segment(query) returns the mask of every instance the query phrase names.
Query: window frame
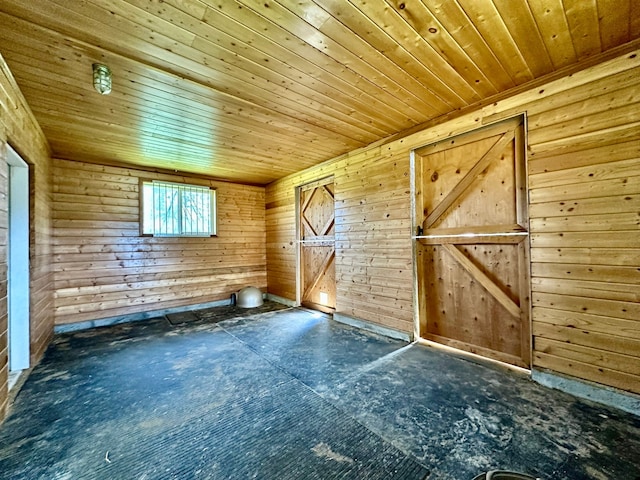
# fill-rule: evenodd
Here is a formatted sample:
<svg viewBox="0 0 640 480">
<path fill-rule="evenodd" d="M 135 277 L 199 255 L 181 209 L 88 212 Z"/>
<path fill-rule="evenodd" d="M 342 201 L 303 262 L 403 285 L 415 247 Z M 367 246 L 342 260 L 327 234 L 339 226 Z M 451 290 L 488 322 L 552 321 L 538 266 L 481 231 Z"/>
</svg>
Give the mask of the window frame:
<svg viewBox="0 0 640 480">
<path fill-rule="evenodd" d="M 146 178 L 139 178 L 139 235 L 142 237 L 165 238 L 206 238 L 217 237 L 217 189 L 209 185 L 204 185 L 192 183 L 169 181 Z M 210 233 L 192 234 L 169 234 L 147 233 L 144 232 L 145 206 L 144 190 L 146 184 L 158 184 L 171 185 L 181 187 L 194 187 L 198 189 L 207 189 L 209 193 L 211 219 L 210 220 L 211 226 Z M 182 213 L 180 208 L 179 216 L 179 222 L 182 226 Z"/>
</svg>

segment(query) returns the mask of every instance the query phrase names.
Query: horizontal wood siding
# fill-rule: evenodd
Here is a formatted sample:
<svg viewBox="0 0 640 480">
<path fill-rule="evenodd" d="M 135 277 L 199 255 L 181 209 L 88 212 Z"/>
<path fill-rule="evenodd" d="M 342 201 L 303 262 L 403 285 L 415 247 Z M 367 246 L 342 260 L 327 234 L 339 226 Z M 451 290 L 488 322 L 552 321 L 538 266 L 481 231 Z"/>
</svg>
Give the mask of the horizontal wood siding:
<svg viewBox="0 0 640 480">
<path fill-rule="evenodd" d="M 53 247 L 53 268 L 55 280 L 55 320 L 57 325 L 214 301 L 229 298 L 230 294 L 249 284 L 266 290 L 264 188 L 209 180 L 63 160 L 54 160 Z M 143 237 L 139 236 L 139 178 L 208 185 L 217 188 L 218 214 L 218 236 L 210 238 L 165 238 Z"/>
<path fill-rule="evenodd" d="M 50 218 L 51 194 L 51 162 L 49 146 L 42 132 L 17 85 L 2 56 L 0 56 L 0 422 L 5 417 L 8 395 L 7 383 L 8 375 L 8 340 L 7 281 L 8 169 L 6 156 L 7 152 L 6 145 L 11 145 L 29 165 L 31 174 L 30 213 L 30 362 L 32 366 L 41 358 L 53 334 L 53 279 L 50 266 L 51 256 L 51 222 Z"/>
<path fill-rule="evenodd" d="M 295 187 L 333 174 L 335 190 L 336 294 L 336 311 L 404 331 L 410 331 L 413 327 L 412 294 L 412 264 L 410 232 L 410 212 L 406 207 L 409 201 L 410 185 L 409 164 L 401 153 L 383 154 L 380 149 L 370 149 L 350 154 L 340 159 L 286 178 L 267 186 L 267 239 L 269 292 L 292 300 L 296 300 L 296 262 Z"/>
<path fill-rule="evenodd" d="M 335 175 L 337 311 L 392 328 L 412 332 L 414 323 L 411 227 L 410 154 L 413 149 L 526 111 L 528 118 L 528 169 L 532 288 L 533 365 L 640 394 L 640 246 L 640 61 L 635 51 L 457 117 L 425 127 L 417 133 L 354 152 L 270 184 L 266 189 L 269 292 L 295 299 L 295 186 L 328 175 Z"/>
<path fill-rule="evenodd" d="M 530 190 L 533 326 L 535 345 L 533 360 L 535 366 L 561 372 L 629 391 L 640 392 L 640 133 L 640 73 L 636 67 L 632 82 L 627 72 L 615 74 L 600 82 L 601 89 L 594 91 L 586 84 L 557 94 L 565 97 L 566 105 L 550 103 L 546 109 L 541 105 L 530 114 L 530 145 L 529 184 Z M 618 131 L 622 135 L 610 135 L 610 131 Z"/>
</svg>

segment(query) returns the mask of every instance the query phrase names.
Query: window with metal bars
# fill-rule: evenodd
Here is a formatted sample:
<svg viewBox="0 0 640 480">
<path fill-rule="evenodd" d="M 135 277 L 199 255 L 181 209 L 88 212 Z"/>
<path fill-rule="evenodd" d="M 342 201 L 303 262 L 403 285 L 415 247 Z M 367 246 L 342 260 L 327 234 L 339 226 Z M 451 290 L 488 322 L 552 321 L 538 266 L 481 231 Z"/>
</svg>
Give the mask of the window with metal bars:
<svg viewBox="0 0 640 480">
<path fill-rule="evenodd" d="M 159 181 L 141 181 L 141 202 L 142 234 L 147 235 L 167 237 L 203 237 L 216 235 L 216 193 L 215 189 L 203 186 Z"/>
</svg>

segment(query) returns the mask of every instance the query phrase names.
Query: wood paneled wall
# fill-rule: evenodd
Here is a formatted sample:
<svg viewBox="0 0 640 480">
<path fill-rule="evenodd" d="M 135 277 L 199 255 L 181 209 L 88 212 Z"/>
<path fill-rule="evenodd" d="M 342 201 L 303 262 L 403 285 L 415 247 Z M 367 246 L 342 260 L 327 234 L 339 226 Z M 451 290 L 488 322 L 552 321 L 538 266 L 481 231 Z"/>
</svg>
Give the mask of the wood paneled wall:
<svg viewBox="0 0 640 480">
<path fill-rule="evenodd" d="M 412 286 L 412 248 L 410 235 L 409 184 L 410 173 L 407 152 L 386 152 L 378 146 L 367 150 L 354 152 L 336 160 L 288 177 L 267 187 L 267 268 L 269 293 L 296 300 L 296 252 L 295 187 L 329 175 L 334 175 L 335 197 L 336 312 L 363 319 L 402 331 L 413 331 Z"/>
<path fill-rule="evenodd" d="M 528 113 L 529 203 L 532 257 L 533 368 L 543 368 L 640 394 L 640 59 L 635 51 L 432 126 L 427 126 L 417 133 L 359 150 L 268 185 L 266 193 L 267 254 L 269 292 L 295 300 L 296 288 L 295 186 L 329 175 L 335 176 L 337 312 L 408 332 L 414 329 L 412 250 L 410 155 L 414 148 L 520 113 Z"/>
<path fill-rule="evenodd" d="M 0 58 L 0 422 L 6 413 L 8 394 L 8 352 L 7 271 L 8 179 L 7 152 L 6 145 L 10 144 L 30 166 L 31 189 L 30 248 L 30 359 L 31 365 L 37 363 L 47 346 L 53 333 L 53 281 L 50 267 L 51 247 L 51 223 L 50 219 L 51 191 L 50 150 L 45 138 L 1 55 Z"/>
<path fill-rule="evenodd" d="M 252 285 L 266 290 L 266 276 L 264 188 L 209 180 L 63 160 L 54 160 L 53 228 L 53 266 L 55 282 L 55 324 L 63 324 L 221 300 L 245 286 Z M 140 178 L 207 185 L 217 188 L 218 220 L 218 236 L 210 238 L 165 238 L 139 237 L 139 182 Z"/>
</svg>

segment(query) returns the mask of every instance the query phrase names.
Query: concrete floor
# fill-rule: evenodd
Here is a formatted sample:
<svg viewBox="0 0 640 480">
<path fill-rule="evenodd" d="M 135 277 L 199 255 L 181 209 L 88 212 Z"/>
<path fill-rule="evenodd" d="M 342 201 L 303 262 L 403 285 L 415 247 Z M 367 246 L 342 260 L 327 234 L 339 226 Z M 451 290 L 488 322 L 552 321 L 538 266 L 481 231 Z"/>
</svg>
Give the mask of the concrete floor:
<svg viewBox="0 0 640 480">
<path fill-rule="evenodd" d="M 403 343 L 334 322 L 326 315 L 299 309 L 289 309 L 214 323 L 202 321 L 173 327 L 165 318 L 57 336 L 43 361 L 31 374 L 17 398 L 10 415 L 0 429 L 0 478 L 23 479 L 120 479 L 239 479 L 250 478 L 273 479 L 472 479 L 476 474 L 494 469 L 515 470 L 548 479 L 613 479 L 640 480 L 640 417 L 582 401 L 534 383 L 521 374 L 498 367 L 479 364 L 428 347 Z"/>
</svg>

